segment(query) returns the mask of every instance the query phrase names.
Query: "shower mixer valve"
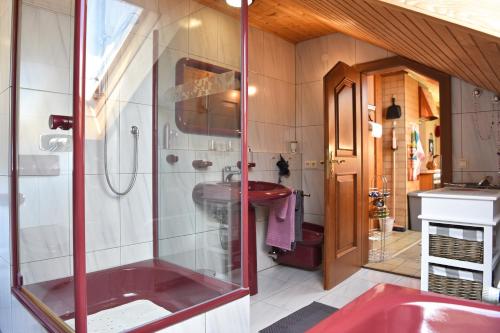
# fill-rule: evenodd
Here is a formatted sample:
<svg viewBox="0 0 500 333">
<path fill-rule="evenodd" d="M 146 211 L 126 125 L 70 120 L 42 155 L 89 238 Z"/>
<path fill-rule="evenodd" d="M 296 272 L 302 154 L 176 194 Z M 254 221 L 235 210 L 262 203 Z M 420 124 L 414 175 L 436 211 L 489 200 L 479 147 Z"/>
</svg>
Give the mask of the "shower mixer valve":
<svg viewBox="0 0 500 333">
<path fill-rule="evenodd" d="M 72 129 L 73 125 L 73 117 L 69 116 L 59 115 L 50 115 L 49 118 L 49 128 L 53 130 L 58 129 L 64 130 L 68 130 Z"/>
</svg>

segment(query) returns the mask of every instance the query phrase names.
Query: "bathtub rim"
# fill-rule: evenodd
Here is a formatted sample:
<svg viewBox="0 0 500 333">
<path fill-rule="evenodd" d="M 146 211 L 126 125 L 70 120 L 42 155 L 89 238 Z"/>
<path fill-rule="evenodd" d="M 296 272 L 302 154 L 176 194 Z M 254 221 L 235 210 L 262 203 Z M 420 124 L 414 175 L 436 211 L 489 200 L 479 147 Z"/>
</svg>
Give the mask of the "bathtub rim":
<svg viewBox="0 0 500 333">
<path fill-rule="evenodd" d="M 87 310 L 88 315 L 129 303 L 134 300 L 143 299 L 150 301 L 172 313 L 176 313 L 207 301 L 224 295 L 240 288 L 238 284 L 198 272 L 160 258 L 153 258 L 132 263 L 112 267 L 87 273 L 86 280 L 89 287 L 87 295 L 88 299 Z M 69 295 L 73 296 L 72 292 L 75 287 L 75 278 L 70 276 L 23 285 L 23 288 L 29 296 L 33 297 L 35 305 L 39 303 L 57 318 L 63 321 L 75 318 L 75 308 L 60 308 L 45 298 L 53 291 L 57 292 L 66 288 L 67 292 L 54 295 L 55 299 L 63 299 L 67 300 Z M 191 282 L 191 286 L 200 285 L 206 290 L 217 293 L 217 295 L 211 296 L 180 308 L 174 304 L 165 304 L 163 297 L 174 298 L 178 295 L 172 294 L 164 295 L 159 299 L 153 296 L 158 293 L 168 292 L 156 288 L 165 283 L 169 283 L 180 280 Z M 100 286 L 110 281 L 119 286 L 116 293 L 110 293 L 108 298 L 97 300 L 99 292 L 96 286 Z M 130 278 L 134 281 L 143 281 L 151 276 L 155 282 L 143 284 L 139 282 L 129 286 Z M 183 284 L 176 284 L 167 289 L 172 291 Z M 134 292 L 136 297 L 123 296 Z M 117 275 L 127 278 L 121 280 Z"/>
</svg>

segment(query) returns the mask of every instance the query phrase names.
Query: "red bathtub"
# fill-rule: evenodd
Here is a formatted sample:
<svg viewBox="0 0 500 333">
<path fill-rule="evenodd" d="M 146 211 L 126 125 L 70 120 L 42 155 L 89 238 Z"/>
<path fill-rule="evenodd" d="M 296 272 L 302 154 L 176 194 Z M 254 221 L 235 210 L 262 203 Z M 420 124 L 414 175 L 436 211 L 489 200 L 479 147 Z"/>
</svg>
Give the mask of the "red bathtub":
<svg viewBox="0 0 500 333">
<path fill-rule="evenodd" d="M 88 312 L 91 314 L 137 300 L 148 300 L 172 312 L 176 312 L 204 302 L 239 288 L 237 285 L 218 280 L 161 260 L 152 260 L 154 259 L 108 269 L 87 274 L 88 296 Z M 74 317 L 74 282 L 72 278 L 64 278 L 50 281 L 25 286 L 26 289 L 36 296 L 56 314 L 66 320 Z"/>
<path fill-rule="evenodd" d="M 392 285 L 380 284 L 371 289 L 337 312 L 322 321 L 307 332 L 310 333 L 394 333 L 420 333 L 424 332 L 441 333 L 491 333 L 500 332 L 500 307 L 485 304 L 473 301 L 469 301 Z"/>
</svg>

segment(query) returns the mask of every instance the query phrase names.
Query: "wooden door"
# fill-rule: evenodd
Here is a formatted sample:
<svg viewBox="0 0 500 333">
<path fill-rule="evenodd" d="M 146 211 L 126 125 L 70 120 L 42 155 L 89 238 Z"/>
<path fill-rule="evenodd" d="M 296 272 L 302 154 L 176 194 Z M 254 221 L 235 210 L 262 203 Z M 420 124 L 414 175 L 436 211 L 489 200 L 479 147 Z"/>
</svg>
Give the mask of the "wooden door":
<svg viewBox="0 0 500 333">
<path fill-rule="evenodd" d="M 325 230 L 324 253 L 324 286 L 326 290 L 332 288 L 357 271 L 362 266 L 362 196 L 362 162 L 361 135 L 362 129 L 361 118 L 360 73 L 344 63 L 338 62 L 324 78 L 325 132 L 326 161 L 325 166 Z"/>
</svg>

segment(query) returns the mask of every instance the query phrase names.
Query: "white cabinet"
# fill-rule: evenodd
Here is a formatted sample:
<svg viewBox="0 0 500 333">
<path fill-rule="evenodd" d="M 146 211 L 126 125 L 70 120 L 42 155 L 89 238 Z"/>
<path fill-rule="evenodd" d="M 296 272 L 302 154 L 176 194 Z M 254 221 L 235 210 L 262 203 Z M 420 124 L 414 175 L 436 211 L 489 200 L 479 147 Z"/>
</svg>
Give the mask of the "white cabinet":
<svg viewBox="0 0 500 333">
<path fill-rule="evenodd" d="M 422 249 L 421 272 L 421 290 L 429 291 L 429 266 L 436 267 L 451 271 L 458 270 L 465 275 L 481 277 L 483 286 L 492 286 L 492 279 L 493 271 L 500 258 L 500 230 L 499 226 L 500 218 L 500 191 L 496 190 L 470 189 L 466 188 L 444 188 L 419 193 L 422 198 L 422 211 L 419 217 L 422 221 Z M 457 243 L 450 242 L 455 246 L 452 251 L 442 251 L 436 250 L 436 237 L 430 236 L 436 234 L 436 229 L 440 235 L 447 231 L 449 235 L 448 239 L 457 239 Z M 475 242 L 482 247 L 482 259 L 467 259 L 465 248 L 472 244 L 477 249 Z M 430 250 L 431 241 L 433 246 Z M 451 245 L 445 248 L 450 249 Z"/>
</svg>

